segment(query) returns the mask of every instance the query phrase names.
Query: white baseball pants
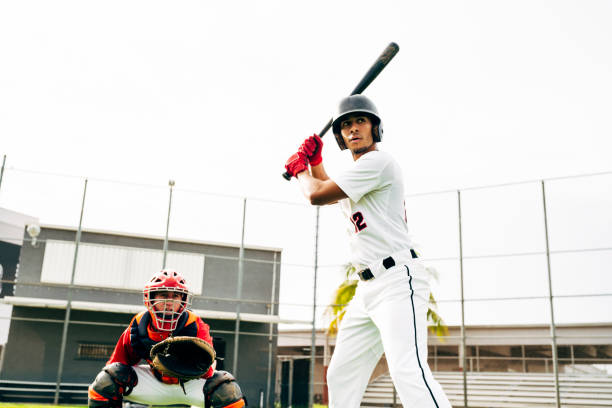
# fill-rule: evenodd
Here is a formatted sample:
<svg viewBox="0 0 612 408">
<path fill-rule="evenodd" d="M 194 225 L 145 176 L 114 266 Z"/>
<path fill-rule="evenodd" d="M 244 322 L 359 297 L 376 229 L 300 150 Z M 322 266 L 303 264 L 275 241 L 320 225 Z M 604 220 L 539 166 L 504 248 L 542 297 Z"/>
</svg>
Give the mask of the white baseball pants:
<svg viewBox="0 0 612 408">
<path fill-rule="evenodd" d="M 133 367 L 138 378 L 138 382 L 129 395 L 124 397 L 124 400 L 145 405 L 172 405 L 179 404 L 204 407 L 204 399 L 203 388 L 206 380 L 202 379 L 198 379 L 190 380 L 184 383 L 185 390 L 178 384 L 166 384 L 158 380 L 153 374 L 149 365 L 139 365 Z"/>
<path fill-rule="evenodd" d="M 423 265 L 417 260 L 406 257 L 395 259 L 396 265 L 387 270 L 379 269 L 373 272 L 376 278 L 366 281 L 360 281 L 355 294 L 340 325 L 337 341 L 327 374 L 330 408 L 359 408 L 372 372 L 384 351 L 386 355 L 391 377 L 404 407 L 433 408 L 451 408 L 450 404 L 440 385 L 433 377 L 427 362 L 427 332 L 426 315 L 430 290 L 427 273 Z"/>
</svg>

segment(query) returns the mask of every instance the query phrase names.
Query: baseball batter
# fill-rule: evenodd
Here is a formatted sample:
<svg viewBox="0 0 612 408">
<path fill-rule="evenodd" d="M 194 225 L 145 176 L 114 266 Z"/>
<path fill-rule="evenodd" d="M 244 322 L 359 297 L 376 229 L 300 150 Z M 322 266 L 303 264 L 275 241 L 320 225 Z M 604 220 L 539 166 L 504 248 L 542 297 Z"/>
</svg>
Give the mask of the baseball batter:
<svg viewBox="0 0 612 408">
<path fill-rule="evenodd" d="M 330 408 L 358 408 L 372 372 L 384 351 L 386 355 L 391 377 L 404 407 L 452 407 L 441 387 L 433 377 L 427 363 L 427 332 L 426 315 L 430 290 L 427 273 L 412 247 L 408 233 L 404 203 L 404 183 L 400 167 L 390 154 L 377 150 L 377 143 L 382 140 L 382 123 L 375 105 L 364 95 L 353 95 L 340 101 L 331 127 L 341 150 L 350 149 L 355 164 L 348 170 L 332 179 L 327 175 L 322 163 L 322 140 L 316 135 L 307 138 L 296 153 L 289 158 L 285 166 L 288 173 L 296 177 L 306 198 L 315 206 L 339 202 L 347 221 L 352 264 L 356 267 L 360 281 L 355 294 L 340 325 L 336 345 L 327 374 Z"/>
<path fill-rule="evenodd" d="M 88 392 L 88 406 L 98 408 L 121 408 L 123 399 L 145 405 L 170 405 L 183 404 L 210 408 L 239 408 L 245 406 L 245 400 L 232 375 L 224 371 L 214 371 L 214 363 L 200 378 L 185 380 L 162 374 L 151 365 L 150 349 L 156 344 L 172 336 L 187 336 L 201 338 L 211 346 L 213 345 L 208 326 L 196 315 L 188 310 L 192 296 L 187 287 L 184 277 L 176 271 L 167 269 L 154 274 L 144 289 L 144 303 L 148 310 L 136 315 L 120 337 L 113 353 L 106 365 L 90 386 Z M 148 363 L 140 365 L 141 359 Z"/>
</svg>

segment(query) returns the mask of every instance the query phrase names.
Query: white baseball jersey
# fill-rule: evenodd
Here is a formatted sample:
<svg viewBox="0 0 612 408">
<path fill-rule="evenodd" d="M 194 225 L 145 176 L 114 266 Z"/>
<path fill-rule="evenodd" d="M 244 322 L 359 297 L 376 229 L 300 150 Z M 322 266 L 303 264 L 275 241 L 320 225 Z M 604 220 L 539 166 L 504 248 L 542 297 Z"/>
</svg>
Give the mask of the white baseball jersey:
<svg viewBox="0 0 612 408">
<path fill-rule="evenodd" d="M 384 351 L 393 382 L 404 407 L 425 408 L 452 408 L 450 403 L 439 383 L 435 380 L 427 363 L 427 314 L 430 289 L 426 270 L 419 260 L 410 255 L 411 244 L 406 223 L 404 204 L 404 187 L 401 168 L 389 154 L 372 150 L 355 161 L 352 168 L 333 179 L 349 198 L 341 201 L 341 207 L 350 221 L 351 262 L 360 270 L 362 265 L 370 268 L 374 277 L 360 282 L 340 324 L 336 344 L 327 373 L 330 408 L 359 408 L 371 374 Z M 394 265 L 386 265 L 380 260 L 393 254 Z"/>
<path fill-rule="evenodd" d="M 349 223 L 351 262 L 358 270 L 378 259 L 386 257 L 395 252 L 412 248 L 408 232 L 404 202 L 404 185 L 401 169 L 397 163 L 388 153 L 375 150 L 365 154 L 355 161 L 352 168 L 333 178 L 334 182 L 341 188 L 348 197 L 340 201 L 341 207 Z"/>
</svg>

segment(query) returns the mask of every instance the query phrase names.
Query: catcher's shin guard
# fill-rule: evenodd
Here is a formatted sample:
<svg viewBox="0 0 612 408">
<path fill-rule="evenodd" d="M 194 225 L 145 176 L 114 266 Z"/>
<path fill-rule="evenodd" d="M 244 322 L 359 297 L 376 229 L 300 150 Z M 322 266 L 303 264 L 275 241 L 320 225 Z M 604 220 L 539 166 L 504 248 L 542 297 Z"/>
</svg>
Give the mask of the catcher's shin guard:
<svg viewBox="0 0 612 408">
<path fill-rule="evenodd" d="M 134 369 L 130 366 L 120 363 L 114 363 L 105 367 L 96 377 L 94 381 L 88 388 L 88 406 L 91 408 L 111 408 L 122 407 L 123 395 L 129 395 L 134 387 L 137 383 L 137 377 Z"/>
<path fill-rule="evenodd" d="M 239 408 L 246 407 L 246 399 L 243 395 L 240 388 L 235 379 L 229 372 L 223 371 L 215 371 L 211 377 L 207 379 L 204 386 L 205 408 Z"/>
</svg>

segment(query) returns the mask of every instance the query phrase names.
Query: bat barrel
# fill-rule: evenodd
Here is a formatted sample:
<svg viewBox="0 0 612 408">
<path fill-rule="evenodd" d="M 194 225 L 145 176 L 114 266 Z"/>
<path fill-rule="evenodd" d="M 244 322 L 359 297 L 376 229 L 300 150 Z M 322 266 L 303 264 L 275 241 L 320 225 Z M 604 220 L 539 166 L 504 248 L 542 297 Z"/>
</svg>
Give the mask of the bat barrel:
<svg viewBox="0 0 612 408">
<path fill-rule="evenodd" d="M 385 49 L 381 55 L 377 59 L 352 92 L 351 95 L 359 94 L 363 92 L 388 64 L 391 60 L 399 51 L 399 47 L 395 42 L 391 42 Z"/>
</svg>

